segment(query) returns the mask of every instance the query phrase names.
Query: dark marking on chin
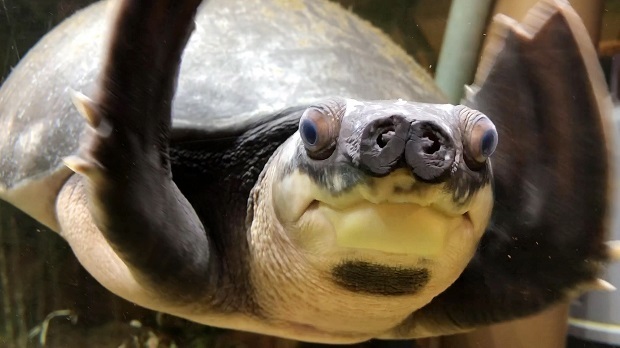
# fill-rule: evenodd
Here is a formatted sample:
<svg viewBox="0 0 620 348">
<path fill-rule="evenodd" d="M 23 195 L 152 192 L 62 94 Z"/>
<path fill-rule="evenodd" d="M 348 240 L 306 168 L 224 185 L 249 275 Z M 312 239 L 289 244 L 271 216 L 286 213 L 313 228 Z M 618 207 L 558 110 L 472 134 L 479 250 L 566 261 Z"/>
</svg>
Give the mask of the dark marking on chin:
<svg viewBox="0 0 620 348">
<path fill-rule="evenodd" d="M 428 270 L 424 268 L 413 268 L 393 267 L 361 261 L 349 261 L 340 264 L 334 267 L 331 272 L 334 282 L 346 289 L 351 291 L 375 295 L 390 296 L 409 295 L 414 294 L 420 290 L 427 284 L 430 279 L 430 274 Z"/>
</svg>

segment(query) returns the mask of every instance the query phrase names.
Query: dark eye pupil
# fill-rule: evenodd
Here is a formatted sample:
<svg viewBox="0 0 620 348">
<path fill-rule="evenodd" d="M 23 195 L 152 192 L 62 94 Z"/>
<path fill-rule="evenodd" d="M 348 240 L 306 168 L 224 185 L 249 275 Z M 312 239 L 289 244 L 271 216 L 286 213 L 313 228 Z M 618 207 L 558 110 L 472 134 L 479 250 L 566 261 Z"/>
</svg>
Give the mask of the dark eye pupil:
<svg viewBox="0 0 620 348">
<path fill-rule="evenodd" d="M 318 139 L 318 131 L 316 126 L 313 121 L 308 120 L 304 120 L 301 125 L 300 127 L 300 131 L 303 141 L 307 143 L 305 144 L 311 145 L 311 146 L 316 144 Z"/>
<path fill-rule="evenodd" d="M 489 157 L 495 150 L 497 143 L 497 138 L 496 134 L 494 130 L 487 130 L 484 134 L 481 140 L 481 152 L 484 157 Z"/>
</svg>

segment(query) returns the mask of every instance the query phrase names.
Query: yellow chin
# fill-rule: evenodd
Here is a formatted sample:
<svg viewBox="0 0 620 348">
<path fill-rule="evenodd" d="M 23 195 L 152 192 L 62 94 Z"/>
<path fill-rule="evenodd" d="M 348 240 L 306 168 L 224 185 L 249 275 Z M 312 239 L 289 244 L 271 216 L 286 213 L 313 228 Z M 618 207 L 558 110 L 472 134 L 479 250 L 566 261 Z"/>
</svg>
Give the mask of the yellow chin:
<svg viewBox="0 0 620 348">
<path fill-rule="evenodd" d="M 398 254 L 416 255 L 422 257 L 430 257 L 439 254 L 445 250 L 448 238 L 451 233 L 473 234 L 473 226 L 467 215 L 449 215 L 432 208 L 409 203 L 387 203 L 375 204 L 368 202 L 363 202 L 344 209 L 335 209 L 319 201 L 316 212 L 325 217 L 332 225 L 336 235 L 335 243 L 340 247 L 372 250 Z"/>
</svg>

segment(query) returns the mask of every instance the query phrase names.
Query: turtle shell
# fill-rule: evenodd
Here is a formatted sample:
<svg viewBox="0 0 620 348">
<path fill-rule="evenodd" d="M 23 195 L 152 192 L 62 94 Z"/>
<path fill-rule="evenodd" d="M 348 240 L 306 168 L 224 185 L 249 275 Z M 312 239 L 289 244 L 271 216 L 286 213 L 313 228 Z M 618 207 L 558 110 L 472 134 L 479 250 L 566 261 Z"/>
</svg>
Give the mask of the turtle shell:
<svg viewBox="0 0 620 348">
<path fill-rule="evenodd" d="M 196 19 L 196 29 L 184 53 L 173 110 L 174 131 L 198 130 L 207 136 L 240 131 L 281 109 L 308 103 L 327 96 L 340 96 L 364 99 L 402 99 L 432 102 L 444 101 L 443 97 L 426 72 L 385 35 L 340 6 L 327 1 L 301 0 L 213 0 L 203 5 Z M 115 1 L 103 1 L 78 12 L 49 33 L 30 51 L 13 71 L 0 90 L 0 198 L 7 200 L 50 227 L 56 228 L 53 207 L 57 192 L 71 172 L 63 166 L 61 159 L 76 152 L 86 125 L 71 103 L 70 89 L 89 94 L 92 90 L 103 58 L 110 11 Z"/>
</svg>

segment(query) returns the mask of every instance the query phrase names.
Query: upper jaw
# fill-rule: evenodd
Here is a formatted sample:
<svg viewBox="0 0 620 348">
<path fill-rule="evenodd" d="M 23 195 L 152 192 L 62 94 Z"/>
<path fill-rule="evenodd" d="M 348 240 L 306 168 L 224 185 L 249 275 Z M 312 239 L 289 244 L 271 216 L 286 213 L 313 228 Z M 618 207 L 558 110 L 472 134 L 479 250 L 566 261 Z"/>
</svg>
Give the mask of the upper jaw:
<svg viewBox="0 0 620 348">
<path fill-rule="evenodd" d="M 373 179 L 367 183 L 361 183 L 347 191 L 336 194 L 320 187 L 304 174 L 297 172 L 292 173 L 280 180 L 275 197 L 282 213 L 280 217 L 287 222 L 297 222 L 310 207 L 320 204 L 334 210 L 344 210 L 363 203 L 368 203 L 377 205 L 386 204 L 405 204 L 431 208 L 449 217 L 464 216 L 468 217 L 468 204 L 455 204 L 445 185 L 441 184 L 428 184 L 415 181 L 411 175 L 404 170 L 393 173 L 386 177 Z"/>
<path fill-rule="evenodd" d="M 365 202 L 376 204 L 411 204 L 423 207 L 430 207 L 450 216 L 464 215 L 468 209 L 467 205 L 455 204 L 448 188 L 443 184 L 430 184 L 417 181 L 406 169 L 400 169 L 385 177 L 379 178 L 371 178 L 368 182 L 357 185 L 348 192 L 335 195 L 320 189 L 313 199 L 329 206 L 334 209 L 345 209 L 354 205 Z"/>
</svg>

